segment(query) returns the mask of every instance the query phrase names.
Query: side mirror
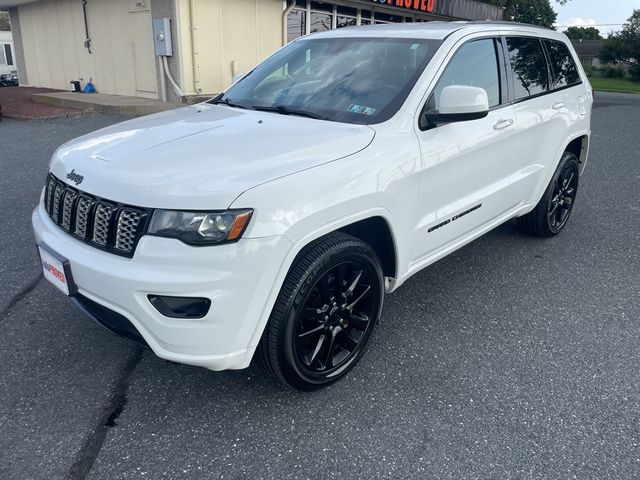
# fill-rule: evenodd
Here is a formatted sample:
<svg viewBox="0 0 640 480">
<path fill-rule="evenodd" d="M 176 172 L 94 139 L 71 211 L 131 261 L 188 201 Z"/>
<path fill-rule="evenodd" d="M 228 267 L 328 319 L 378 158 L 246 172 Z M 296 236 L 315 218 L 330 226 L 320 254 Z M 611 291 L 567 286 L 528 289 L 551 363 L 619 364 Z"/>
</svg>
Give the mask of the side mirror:
<svg viewBox="0 0 640 480">
<path fill-rule="evenodd" d="M 476 87 L 457 85 L 452 85 L 442 89 L 439 101 L 439 109 L 425 112 L 425 118 L 429 125 L 433 125 L 474 120 L 483 118 L 487 116 L 489 112 L 489 103 L 487 93 L 485 89 Z"/>
</svg>

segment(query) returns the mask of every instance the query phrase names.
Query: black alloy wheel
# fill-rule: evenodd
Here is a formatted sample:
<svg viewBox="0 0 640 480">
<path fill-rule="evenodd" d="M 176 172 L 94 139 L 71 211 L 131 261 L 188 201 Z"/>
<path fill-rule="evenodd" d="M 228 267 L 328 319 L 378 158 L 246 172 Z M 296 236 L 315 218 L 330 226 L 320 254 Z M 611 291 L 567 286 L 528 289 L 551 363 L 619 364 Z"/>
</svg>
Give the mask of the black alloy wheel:
<svg viewBox="0 0 640 480">
<path fill-rule="evenodd" d="M 378 257 L 369 245 L 354 237 L 340 233 L 333 233 L 313 243 L 299 254 L 284 283 L 261 341 L 260 354 L 263 363 L 283 384 L 301 390 L 314 390 L 334 382 L 343 377 L 358 361 L 375 331 L 382 307 L 384 288 L 382 269 Z"/>
<path fill-rule="evenodd" d="M 558 176 L 554 186 L 552 197 L 548 207 L 549 227 L 554 233 L 558 233 L 565 225 L 570 215 L 577 194 L 578 176 L 578 172 L 573 164 L 569 163 L 564 166 L 560 175 Z"/>
<path fill-rule="evenodd" d="M 371 319 L 375 314 L 378 307 L 376 300 L 379 295 L 375 273 L 370 267 L 356 260 L 349 260 L 335 266 L 321 276 L 308 295 L 298 316 L 294 330 L 294 346 L 295 358 L 301 368 L 313 375 L 318 373 L 328 375 L 340 369 L 354 356 L 371 327 Z"/>
<path fill-rule="evenodd" d="M 565 152 L 540 201 L 532 211 L 518 219 L 519 226 L 526 232 L 533 235 L 544 237 L 551 237 L 560 233 L 565 227 L 573 210 L 575 204 L 579 183 L 579 165 L 577 157 L 572 152 Z"/>
</svg>

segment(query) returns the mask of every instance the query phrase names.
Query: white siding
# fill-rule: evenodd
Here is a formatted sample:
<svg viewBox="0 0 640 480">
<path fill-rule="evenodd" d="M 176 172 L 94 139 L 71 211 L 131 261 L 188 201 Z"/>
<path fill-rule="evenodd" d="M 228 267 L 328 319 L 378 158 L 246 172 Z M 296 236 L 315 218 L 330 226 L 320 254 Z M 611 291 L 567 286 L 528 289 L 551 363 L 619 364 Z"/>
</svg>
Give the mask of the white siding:
<svg viewBox="0 0 640 480">
<path fill-rule="evenodd" d="M 150 21 L 150 13 L 145 13 L 148 17 L 148 39 L 144 39 L 145 45 L 136 45 L 131 33 L 129 5 L 128 0 L 91 0 L 87 6 L 92 55 L 84 46 L 85 36 L 82 3 L 76 0 L 45 0 L 18 7 L 24 48 L 27 78 L 31 86 L 68 89 L 70 81 L 82 78 L 86 83 L 90 77 L 99 92 L 113 94 L 155 96 L 156 86 L 140 88 L 136 85 L 136 69 L 146 70 L 138 73 L 138 77 L 155 78 L 155 59 L 153 55 Z M 136 61 L 135 50 L 145 52 L 145 57 Z"/>
<path fill-rule="evenodd" d="M 199 93 L 209 94 L 220 92 L 231 84 L 233 76 L 232 64 L 236 66 L 236 73 L 245 73 L 276 50 L 282 45 L 282 16 L 284 4 L 282 0 L 192 0 L 178 0 L 184 86 L 188 94 Z M 195 16 L 195 29 L 192 34 L 191 14 Z M 197 53 L 193 55 L 192 50 L 194 46 Z"/>
</svg>

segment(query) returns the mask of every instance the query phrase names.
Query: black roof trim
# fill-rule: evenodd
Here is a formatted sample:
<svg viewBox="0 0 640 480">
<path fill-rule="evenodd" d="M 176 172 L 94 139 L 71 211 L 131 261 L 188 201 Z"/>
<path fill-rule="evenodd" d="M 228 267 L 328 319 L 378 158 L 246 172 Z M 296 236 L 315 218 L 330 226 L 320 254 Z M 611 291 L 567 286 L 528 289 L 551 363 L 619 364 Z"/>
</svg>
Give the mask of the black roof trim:
<svg viewBox="0 0 640 480">
<path fill-rule="evenodd" d="M 555 29 L 547 27 L 526 23 L 517 22 L 509 21 L 503 21 L 486 20 L 482 21 L 455 21 L 450 23 L 463 23 L 469 25 L 500 25 L 511 26 L 530 27 L 552 31 L 557 32 Z"/>
</svg>

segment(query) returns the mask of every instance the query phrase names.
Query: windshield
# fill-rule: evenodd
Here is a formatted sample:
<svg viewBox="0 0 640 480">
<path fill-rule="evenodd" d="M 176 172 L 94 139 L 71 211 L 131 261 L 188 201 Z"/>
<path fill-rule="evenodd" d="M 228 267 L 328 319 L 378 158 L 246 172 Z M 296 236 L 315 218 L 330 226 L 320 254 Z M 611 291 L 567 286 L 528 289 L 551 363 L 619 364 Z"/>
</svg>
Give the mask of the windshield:
<svg viewBox="0 0 640 480">
<path fill-rule="evenodd" d="M 283 114 L 300 115 L 347 123 L 368 124 L 380 123 L 388 119 L 397 112 L 435 51 L 440 42 L 435 40 L 395 38 L 337 38 L 315 39 L 311 38 L 293 42 L 256 67 L 253 71 L 231 87 L 222 95 L 214 99 L 211 103 L 225 103 L 231 106 L 272 111 Z"/>
</svg>

